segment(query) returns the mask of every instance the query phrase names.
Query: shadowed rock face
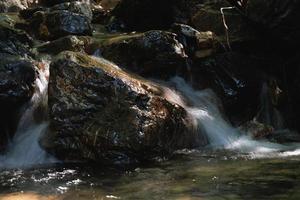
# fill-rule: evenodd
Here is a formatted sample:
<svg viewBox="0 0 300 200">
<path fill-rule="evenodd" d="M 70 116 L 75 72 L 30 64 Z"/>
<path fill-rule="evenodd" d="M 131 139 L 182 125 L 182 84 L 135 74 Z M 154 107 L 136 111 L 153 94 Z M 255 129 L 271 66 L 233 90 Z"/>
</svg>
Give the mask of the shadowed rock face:
<svg viewBox="0 0 300 200">
<path fill-rule="evenodd" d="M 119 65 L 131 71 L 147 77 L 155 77 L 166 78 L 174 76 L 179 71 L 185 71 L 187 67 L 186 64 L 186 55 L 182 45 L 175 37 L 177 36 L 173 33 L 162 31 L 149 31 L 142 34 L 128 35 L 113 38 L 103 43 L 99 48 L 102 56 L 105 58 L 115 62 Z"/>
<path fill-rule="evenodd" d="M 38 7 L 25 10 L 20 12 L 20 16 L 28 21 L 29 27 L 27 27 L 28 31 L 40 39 L 47 40 L 53 40 L 62 37 L 70 35 L 92 35 L 93 30 L 91 22 L 93 17 L 93 14 L 89 3 L 75 1 L 77 2 L 67 2 L 56 5 L 50 8 Z"/>
<path fill-rule="evenodd" d="M 0 18 L 0 112 L 0 151 L 2 150 L 10 137 L 12 136 L 17 125 L 18 115 L 22 106 L 31 98 L 34 90 L 34 82 L 36 77 L 34 63 L 30 61 L 31 51 L 30 52 L 31 40 L 26 33 L 20 30 L 14 29 L 14 21 L 5 15 L 1 15 Z"/>
<path fill-rule="evenodd" d="M 42 141 L 43 146 L 51 153 L 63 160 L 83 160 L 123 162 L 143 161 L 154 157 L 167 155 L 176 149 L 194 147 L 206 144 L 206 140 L 201 140 L 201 137 L 191 130 L 191 126 L 188 115 L 182 107 L 172 104 L 162 97 L 160 88 L 140 78 L 124 72 L 111 63 L 103 59 L 98 59 L 78 53 L 64 52 L 57 57 L 51 64 L 49 89 L 50 133 Z"/>
<path fill-rule="evenodd" d="M 8 56 L 2 57 L 0 54 L 0 111 L 1 109 L 0 118 L 0 152 L 5 145 L 12 136 L 17 126 L 18 114 L 21 108 L 31 97 L 34 91 L 35 69 L 33 64 L 27 60 L 22 59 L 16 56 Z"/>
<path fill-rule="evenodd" d="M 300 41 L 300 26 L 297 20 L 300 16 L 299 10 L 300 10 L 300 1 L 290 0 L 283 1 L 277 0 L 252 0 L 247 3 L 246 11 L 247 16 L 252 20 L 260 24 L 266 28 L 270 29 L 271 34 L 275 37 L 280 37 L 277 39 L 282 39 L 290 44 L 294 44 L 299 45 Z"/>
<path fill-rule="evenodd" d="M 169 26 L 172 22 L 172 9 L 174 2 L 171 0 L 166 0 L 162 1 L 158 0 L 145 0 L 141 1 L 137 0 L 124 0 L 113 10 L 113 14 L 125 24 L 127 29 L 141 31 L 155 29 L 164 29 Z"/>
<path fill-rule="evenodd" d="M 69 35 L 92 35 L 92 28 L 90 19 L 83 15 L 67 11 L 68 10 L 58 10 L 60 11 L 55 11 L 47 13 L 37 12 L 33 18 L 33 23 L 38 29 L 38 36 L 44 39 L 57 39 L 57 38 Z"/>
</svg>

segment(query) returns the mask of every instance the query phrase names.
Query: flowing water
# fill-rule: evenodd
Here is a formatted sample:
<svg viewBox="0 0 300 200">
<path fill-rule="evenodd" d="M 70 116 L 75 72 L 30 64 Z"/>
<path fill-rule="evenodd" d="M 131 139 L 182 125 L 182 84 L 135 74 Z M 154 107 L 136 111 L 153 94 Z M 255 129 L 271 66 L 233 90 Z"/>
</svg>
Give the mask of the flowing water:
<svg viewBox="0 0 300 200">
<path fill-rule="evenodd" d="M 16 136 L 12 142 L 6 156 L 1 157 L 0 167 L 7 169 L 0 170 L 0 200 L 7 200 L 17 199 L 26 200 L 43 199 L 86 200 L 119 199 L 173 199 L 177 200 L 206 199 L 300 199 L 300 149 L 297 144 L 282 145 L 264 141 L 256 141 L 231 126 L 222 113 L 222 105 L 216 96 L 211 90 L 195 91 L 181 78 L 175 77 L 164 86 L 165 98 L 184 107 L 193 119 L 195 129 L 205 134 L 210 144 L 207 148 L 195 150 L 182 150 L 175 153 L 172 159 L 160 161 L 154 164 L 144 165 L 138 167 L 134 166 L 118 167 L 113 168 L 94 166 L 90 164 L 64 164 L 48 165 L 56 160 L 47 155 L 39 146 L 38 139 L 47 129 L 47 121 L 34 122 L 34 106 L 28 108 L 21 119 Z M 40 105 L 44 100 L 42 93 L 48 87 L 44 84 L 40 84 L 44 87 L 33 98 L 31 105 Z M 33 167 L 37 164 L 45 164 L 39 168 Z M 24 151 L 25 147 L 29 151 Z"/>
<path fill-rule="evenodd" d="M 35 92 L 30 101 L 26 106 L 22 115 L 19 122 L 16 133 L 9 146 L 6 154 L 0 157 L 0 168 L 9 168 L 26 167 L 30 167 L 34 165 L 38 165 L 48 163 L 55 162 L 55 159 L 50 156 L 40 147 L 39 142 L 39 138 L 47 131 L 48 125 L 46 114 L 47 112 L 46 108 L 47 102 L 48 81 L 49 75 L 49 62 L 44 61 L 40 63 L 41 67 L 38 71 L 38 76 L 35 82 L 36 87 Z"/>
</svg>

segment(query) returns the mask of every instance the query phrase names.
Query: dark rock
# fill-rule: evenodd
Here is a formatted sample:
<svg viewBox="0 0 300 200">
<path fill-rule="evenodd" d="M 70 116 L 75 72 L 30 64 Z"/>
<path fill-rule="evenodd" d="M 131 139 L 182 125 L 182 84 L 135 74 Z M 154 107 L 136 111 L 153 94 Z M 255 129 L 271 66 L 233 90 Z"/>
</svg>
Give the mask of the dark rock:
<svg viewBox="0 0 300 200">
<path fill-rule="evenodd" d="M 187 25 L 183 24 L 179 24 L 175 23 L 172 27 L 172 31 L 177 34 L 177 37 L 179 41 L 184 47 L 186 52 L 190 58 L 203 58 L 211 56 L 216 53 L 221 46 L 221 44 L 219 43 L 215 34 L 209 31 L 205 32 L 200 32 L 193 28 Z"/>
<path fill-rule="evenodd" d="M 14 28 L 15 22 L 9 16 L 5 15 L 0 15 L 0 54 L 18 55 L 23 56 L 28 56 L 32 55 L 29 48 L 30 47 L 32 46 L 32 39 L 23 31 Z"/>
<path fill-rule="evenodd" d="M 220 42 L 229 49 L 236 49 L 235 46 L 240 47 L 241 45 L 245 46 L 249 48 L 248 44 L 250 44 L 257 41 L 258 35 L 255 29 L 247 23 L 244 19 L 236 9 L 225 9 L 223 10 L 225 22 L 228 28 L 228 31 L 226 31 L 221 11 L 221 7 L 222 8 L 230 7 L 230 4 L 225 1 L 214 1 L 212 2 L 207 2 L 202 5 L 191 17 L 191 21 L 190 23 L 193 27 L 199 31 L 203 32 L 210 31 L 216 34 Z M 228 32 L 228 38 L 226 37 Z"/>
<path fill-rule="evenodd" d="M 273 142 L 282 143 L 299 143 L 300 141 L 300 134 L 298 132 L 292 131 L 285 129 L 283 130 L 279 130 L 272 133 L 274 134 L 268 135 L 267 139 Z"/>
<path fill-rule="evenodd" d="M 271 135 L 273 134 L 274 130 L 275 129 L 271 126 L 261 123 L 260 123 L 256 121 L 250 121 L 244 124 L 240 127 L 239 128 L 242 132 L 246 133 L 250 136 L 255 139 L 265 139 Z"/>
<path fill-rule="evenodd" d="M 0 148 L 5 145 L 12 136 L 17 126 L 18 114 L 21 108 L 31 97 L 34 91 L 35 69 L 33 63 L 25 59 L 21 59 L 20 57 L 0 54 L 0 111 L 1 109 L 0 118 L 0 138 L 1 136 Z"/>
<path fill-rule="evenodd" d="M 300 25 L 297 20 L 300 16 L 299 10 L 300 10 L 300 1 L 290 0 L 283 1 L 277 0 L 252 0 L 248 2 L 245 11 L 248 18 L 257 23 L 259 29 L 267 29 L 267 37 L 273 37 L 273 39 L 278 41 L 282 39 L 283 45 L 285 42 L 285 45 L 298 46 L 300 43 Z"/>
<path fill-rule="evenodd" d="M 254 118 L 259 109 L 260 101 L 260 95 L 262 84 L 267 78 L 262 70 L 265 63 L 255 57 L 250 56 L 238 53 L 231 52 L 227 53 L 217 54 L 214 56 L 196 61 L 192 67 L 191 72 L 192 86 L 198 89 L 212 88 L 222 100 L 226 113 L 229 118 L 235 125 L 239 125 Z"/>
<path fill-rule="evenodd" d="M 90 1 L 88 0 L 39 0 L 39 2 L 41 5 L 50 7 L 55 5 L 64 3 L 69 2 L 77 2 L 75 1 L 79 2 L 90 3 Z"/>
<path fill-rule="evenodd" d="M 154 157 L 167 155 L 175 149 L 188 148 L 206 144 L 206 140 L 201 140 L 201 136 L 189 129 L 190 125 L 189 117 L 184 109 L 178 105 L 172 104 L 162 97 L 162 89 L 139 77 L 126 73 L 113 64 L 106 60 L 88 56 L 78 53 L 64 52 L 53 61 L 50 68 L 49 100 L 50 120 L 50 132 L 42 141 L 43 148 L 63 160 L 90 160 L 98 162 L 124 162 L 125 159 L 143 161 Z"/>
<path fill-rule="evenodd" d="M 54 11 L 67 10 L 67 11 L 83 15 L 87 17 L 88 19 L 92 20 L 93 18 L 93 14 L 91 9 L 91 5 L 85 2 L 76 1 L 74 2 L 69 2 L 58 4 L 50 8 L 50 12 Z"/>
<path fill-rule="evenodd" d="M 109 22 L 110 18 L 109 14 L 110 12 L 110 11 L 105 9 L 101 6 L 93 5 L 92 8 L 93 18 L 92 22 L 96 24 L 107 24 Z"/>
<path fill-rule="evenodd" d="M 104 41 L 99 48 L 102 56 L 107 59 L 115 62 L 119 65 L 131 71 L 144 76 L 157 77 L 163 78 L 165 79 L 175 75 L 177 72 L 186 70 L 187 66 L 186 61 L 186 55 L 182 45 L 178 41 L 175 34 L 162 31 L 149 31 L 141 34 L 123 35 Z"/>
<path fill-rule="evenodd" d="M 113 15 L 123 22 L 128 30 L 138 31 L 142 31 L 156 29 L 167 29 L 173 22 L 173 10 L 174 0 L 163 0 L 165 1 L 157 0 L 142 0 L 144 1 L 136 0 L 123 0 L 118 4 L 112 12 Z"/>
<path fill-rule="evenodd" d="M 37 47 L 37 50 L 42 53 L 46 53 L 55 55 L 58 54 L 63 51 L 70 50 L 68 51 L 84 52 L 85 48 L 85 44 L 84 41 L 79 38 L 75 36 L 67 36 L 50 42 L 48 42 Z"/>
<path fill-rule="evenodd" d="M 48 12 L 38 12 L 34 13 L 34 15 L 31 20 L 31 26 L 37 30 L 37 36 L 42 39 L 51 39 L 51 40 L 55 39 L 69 35 L 91 35 L 93 30 L 92 29 L 91 20 L 84 15 L 78 14 L 64 10 Z"/>
<path fill-rule="evenodd" d="M 39 6 L 37 7 L 30 8 L 23 10 L 19 11 L 19 13 L 20 17 L 27 20 L 32 18 L 34 14 L 34 13 L 39 12 L 46 12 L 48 9 L 44 7 Z"/>
</svg>

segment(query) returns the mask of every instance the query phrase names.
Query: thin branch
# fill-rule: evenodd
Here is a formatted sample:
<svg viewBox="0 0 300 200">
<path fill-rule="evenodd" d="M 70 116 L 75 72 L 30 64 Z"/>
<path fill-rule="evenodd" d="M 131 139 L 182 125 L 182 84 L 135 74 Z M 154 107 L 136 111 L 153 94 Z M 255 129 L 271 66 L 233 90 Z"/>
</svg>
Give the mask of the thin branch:
<svg viewBox="0 0 300 200">
<path fill-rule="evenodd" d="M 221 11 L 223 23 L 225 30 L 227 44 L 229 51 L 233 50 L 231 48 L 229 36 L 229 30 L 228 26 L 226 22 L 225 13 L 224 15 L 224 10 L 229 10 L 237 8 L 235 7 L 223 7 L 219 10 Z"/>
</svg>

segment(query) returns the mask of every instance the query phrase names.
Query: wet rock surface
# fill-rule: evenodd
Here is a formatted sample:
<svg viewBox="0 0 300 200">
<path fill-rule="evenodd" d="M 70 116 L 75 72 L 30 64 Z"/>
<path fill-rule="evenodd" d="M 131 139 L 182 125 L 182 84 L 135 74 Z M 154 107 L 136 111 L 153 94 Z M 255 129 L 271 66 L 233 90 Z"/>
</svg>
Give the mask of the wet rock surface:
<svg viewBox="0 0 300 200">
<path fill-rule="evenodd" d="M 63 160 L 85 160 L 127 163 L 147 160 L 159 156 L 166 156 L 171 152 L 177 149 L 195 147 L 206 143 L 197 133 L 193 132 L 186 111 L 178 105 L 173 104 L 161 97 L 161 91 L 159 87 L 139 77 L 131 75 L 123 71 L 113 64 L 106 60 L 87 56 L 79 53 L 63 52 L 51 64 L 49 92 L 50 124 L 50 132 L 42 144 L 47 150 Z"/>
<path fill-rule="evenodd" d="M 75 13 L 65 10 L 57 10 L 50 12 L 35 12 L 31 20 L 31 26 L 35 27 L 37 31 L 36 35 L 41 39 L 50 40 L 57 39 L 69 35 L 92 35 L 92 29 L 91 20 L 84 15 Z"/>
<path fill-rule="evenodd" d="M 4 147 L 13 135 L 16 128 L 19 117 L 19 113 L 22 107 L 31 97 L 34 91 L 34 83 L 36 75 L 34 64 L 30 56 L 33 55 L 30 49 L 32 45 L 32 39 L 22 30 L 14 29 L 15 22 L 12 16 L 1 14 L 0 17 L 0 111 L 1 109 L 0 118 L 0 135 L 1 139 L 0 146 L 0 151 L 4 149 Z"/>
<path fill-rule="evenodd" d="M 58 54 L 63 51 L 72 51 L 76 52 L 76 51 L 80 52 L 84 52 L 85 48 L 85 44 L 84 41 L 79 38 L 75 36 L 66 36 L 53 41 L 44 43 L 37 47 L 37 50 L 42 53 L 46 53 L 55 55 Z"/>
<path fill-rule="evenodd" d="M 186 53 L 181 43 L 176 39 L 176 35 L 172 33 L 163 31 L 151 31 L 140 34 L 128 35 L 113 38 L 103 43 L 99 48 L 101 55 L 105 58 L 113 61 L 122 67 L 138 74 L 149 77 L 159 77 L 164 79 L 174 76 L 179 71 L 186 71 L 187 66 L 186 61 Z"/>
<path fill-rule="evenodd" d="M 16 23 L 13 18 L 7 15 L 0 15 L 0 55 L 3 54 L 25 56 L 31 56 L 32 54 L 30 50 L 30 47 L 32 47 L 32 38 L 29 37 L 28 34 L 21 30 L 15 28 L 15 23 Z"/>
<path fill-rule="evenodd" d="M 25 59 L 16 56 L 12 56 L 6 55 L 4 58 L 1 54 L 0 59 L 0 110 L 1 110 L 0 117 L 0 135 L 1 139 L 0 146 L 0 151 L 4 149 L 4 147 L 12 137 L 16 129 L 19 117 L 19 113 L 21 110 L 22 106 L 28 102 L 33 94 L 34 90 L 34 83 L 36 75 L 35 70 L 33 63 Z"/>
</svg>

